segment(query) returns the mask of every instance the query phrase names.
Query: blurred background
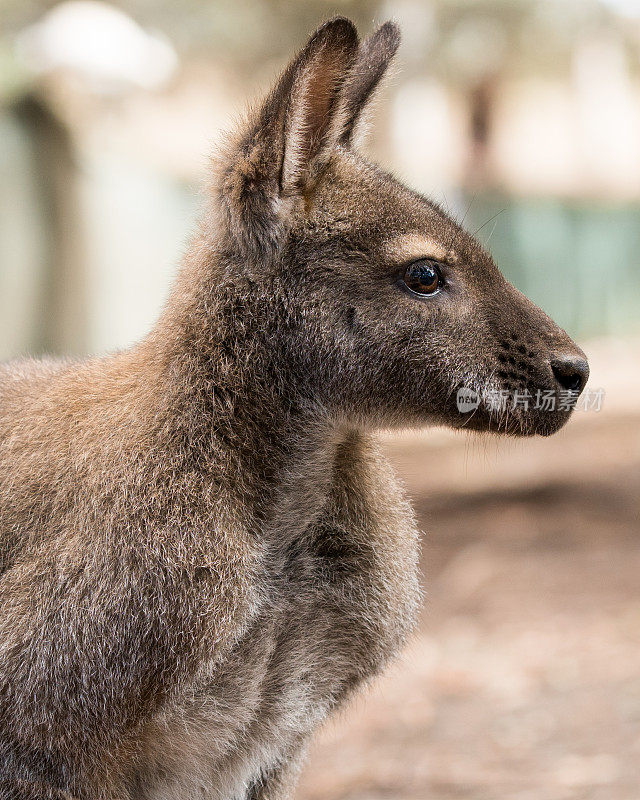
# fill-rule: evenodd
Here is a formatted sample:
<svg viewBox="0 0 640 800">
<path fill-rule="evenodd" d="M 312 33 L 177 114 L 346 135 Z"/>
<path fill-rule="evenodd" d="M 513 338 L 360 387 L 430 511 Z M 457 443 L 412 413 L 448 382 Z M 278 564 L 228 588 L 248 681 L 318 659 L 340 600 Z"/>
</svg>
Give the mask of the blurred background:
<svg viewBox="0 0 640 800">
<path fill-rule="evenodd" d="M 121 2 L 0 0 L 0 360 L 26 354 L 85 355 L 127 346 L 146 333 L 158 313 L 195 221 L 209 153 L 249 100 L 257 98 L 318 22 L 338 12 L 354 18 L 363 34 L 391 16 L 401 23 L 404 37 L 395 72 L 381 95 L 367 148 L 373 158 L 440 203 L 489 246 L 506 275 L 580 341 L 591 361 L 591 389 L 604 389 L 601 401 L 578 409 L 568 427 L 551 440 L 507 441 L 463 437 L 439 430 L 386 437 L 386 446 L 408 487 L 425 533 L 423 563 L 426 602 L 419 631 L 401 662 L 320 736 L 297 793 L 300 800 L 423 800 L 427 799 L 636 800 L 640 797 L 640 78 L 640 0 L 306 0 L 125 0 Z"/>
</svg>

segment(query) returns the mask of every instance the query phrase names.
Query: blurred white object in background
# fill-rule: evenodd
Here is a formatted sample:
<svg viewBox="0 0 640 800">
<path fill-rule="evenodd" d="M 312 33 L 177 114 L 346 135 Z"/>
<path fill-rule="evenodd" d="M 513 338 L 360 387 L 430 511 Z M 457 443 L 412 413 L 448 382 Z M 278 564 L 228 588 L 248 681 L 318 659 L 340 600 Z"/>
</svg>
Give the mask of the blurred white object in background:
<svg viewBox="0 0 640 800">
<path fill-rule="evenodd" d="M 168 41 L 159 35 L 148 33 L 131 18 L 120 10 L 99 0 L 70 0 L 53 8 L 38 22 L 22 32 L 16 41 L 17 55 L 38 75 L 60 70 L 74 72 L 90 83 L 93 91 L 106 94 L 118 93 L 126 89 L 137 88 L 148 90 L 157 89 L 166 84 L 176 72 L 178 64 L 177 52 Z"/>
<path fill-rule="evenodd" d="M 613 11 L 625 16 L 632 18 L 636 18 L 640 17 L 640 3 L 636 0 L 600 0 L 603 4 L 610 7 Z"/>
</svg>

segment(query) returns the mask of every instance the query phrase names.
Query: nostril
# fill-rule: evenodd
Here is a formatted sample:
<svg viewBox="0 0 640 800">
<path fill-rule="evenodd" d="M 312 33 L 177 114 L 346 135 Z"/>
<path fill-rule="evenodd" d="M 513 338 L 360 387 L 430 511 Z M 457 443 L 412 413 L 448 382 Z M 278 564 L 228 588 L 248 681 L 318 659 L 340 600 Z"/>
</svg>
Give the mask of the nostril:
<svg viewBox="0 0 640 800">
<path fill-rule="evenodd" d="M 586 359 L 575 356 L 561 356 L 551 360 L 551 367 L 554 375 L 557 381 L 564 389 L 573 391 L 580 393 L 586 384 L 589 374 L 589 367 Z"/>
</svg>

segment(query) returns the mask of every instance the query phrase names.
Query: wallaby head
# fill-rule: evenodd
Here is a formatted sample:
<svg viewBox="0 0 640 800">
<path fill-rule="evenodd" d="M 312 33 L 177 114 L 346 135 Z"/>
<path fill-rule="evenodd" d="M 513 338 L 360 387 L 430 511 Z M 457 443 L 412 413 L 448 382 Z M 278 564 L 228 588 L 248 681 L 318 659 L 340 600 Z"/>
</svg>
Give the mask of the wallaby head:
<svg viewBox="0 0 640 800">
<path fill-rule="evenodd" d="M 213 208 L 206 231 L 208 249 L 216 265 L 213 292 L 236 298 L 237 331 L 245 330 L 250 318 L 253 340 L 261 329 L 269 374 L 286 375 L 292 399 L 312 401 L 343 418 L 382 426 L 440 424 L 516 434 L 551 434 L 564 424 L 589 375 L 585 356 L 562 329 L 503 278 L 487 251 L 443 210 L 363 158 L 355 149 L 364 112 L 399 46 L 399 28 L 388 22 L 360 44 L 353 23 L 338 17 L 321 26 L 286 70 L 259 110 L 239 130 L 217 163 L 213 186 Z M 458 411 L 458 391 L 466 387 L 479 393 L 479 406 L 469 414 Z M 556 410 L 535 409 L 533 401 L 518 403 L 514 399 L 541 391 L 554 398 Z"/>
</svg>

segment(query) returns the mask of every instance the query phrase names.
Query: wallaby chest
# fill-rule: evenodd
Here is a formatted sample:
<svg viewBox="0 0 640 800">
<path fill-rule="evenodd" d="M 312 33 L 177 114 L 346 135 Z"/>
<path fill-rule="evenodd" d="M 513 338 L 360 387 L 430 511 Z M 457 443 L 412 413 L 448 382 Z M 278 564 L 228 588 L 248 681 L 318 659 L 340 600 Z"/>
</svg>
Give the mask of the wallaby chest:
<svg viewBox="0 0 640 800">
<path fill-rule="evenodd" d="M 340 704 L 363 681 L 378 672 L 401 645 L 413 621 L 418 594 L 416 575 L 416 537 L 412 518 L 394 481 L 383 466 L 386 500 L 374 494 L 363 498 L 361 485 L 356 494 L 340 489 L 313 520 L 279 541 L 270 541 L 265 550 L 261 602 L 245 631 L 221 663 L 204 663 L 190 688 L 160 713 L 146 732 L 144 798 L 187 798 L 205 795 L 246 798 L 253 783 L 292 757 L 332 708 Z"/>
</svg>

